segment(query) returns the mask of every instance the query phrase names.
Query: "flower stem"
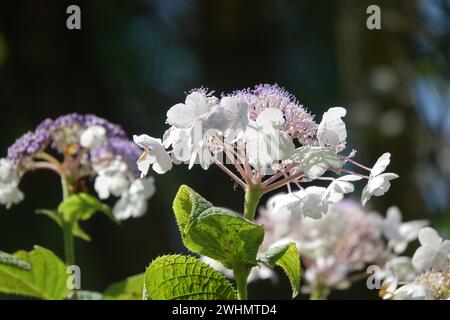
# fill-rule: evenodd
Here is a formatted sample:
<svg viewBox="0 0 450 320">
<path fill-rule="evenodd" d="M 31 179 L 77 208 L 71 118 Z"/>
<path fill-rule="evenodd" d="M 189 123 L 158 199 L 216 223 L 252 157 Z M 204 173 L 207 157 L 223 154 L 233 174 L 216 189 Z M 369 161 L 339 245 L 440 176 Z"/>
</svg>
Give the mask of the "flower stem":
<svg viewBox="0 0 450 320">
<path fill-rule="evenodd" d="M 65 222 L 63 222 L 63 230 L 64 242 L 64 246 L 66 265 L 69 266 L 74 264 L 75 263 L 74 250 L 74 239 L 72 231 L 72 224 Z"/>
<path fill-rule="evenodd" d="M 247 266 L 238 266 L 240 267 L 235 267 L 233 270 L 236 283 L 237 291 L 239 300 L 247 300 L 247 279 L 251 269 Z"/>
<path fill-rule="evenodd" d="M 264 192 L 263 191 L 259 185 L 247 186 L 245 189 L 244 213 L 244 217 L 252 222 L 254 220 L 257 207 L 260 200 Z M 238 295 L 239 300 L 247 300 L 247 279 L 249 275 L 252 267 L 247 265 L 243 265 L 238 265 L 233 268 L 234 278 L 235 278 Z"/>
<path fill-rule="evenodd" d="M 251 187 L 246 187 L 245 191 L 244 212 L 244 217 L 249 220 L 252 221 L 254 220 L 257 207 L 258 204 L 264 192 L 258 187 L 260 186 L 249 186 Z"/>
<path fill-rule="evenodd" d="M 71 223 L 63 219 L 63 229 L 64 249 L 65 255 L 66 265 L 72 265 L 75 263 L 74 244 L 74 239 L 72 229 L 72 223 Z M 68 183 L 66 177 L 62 176 L 61 179 L 61 183 L 63 194 L 63 201 L 69 197 L 70 193 Z"/>
<path fill-rule="evenodd" d="M 329 290 L 324 286 L 320 284 L 317 284 L 313 289 L 313 290 L 310 295 L 309 300 L 325 300 L 327 297 L 329 293 Z"/>
</svg>

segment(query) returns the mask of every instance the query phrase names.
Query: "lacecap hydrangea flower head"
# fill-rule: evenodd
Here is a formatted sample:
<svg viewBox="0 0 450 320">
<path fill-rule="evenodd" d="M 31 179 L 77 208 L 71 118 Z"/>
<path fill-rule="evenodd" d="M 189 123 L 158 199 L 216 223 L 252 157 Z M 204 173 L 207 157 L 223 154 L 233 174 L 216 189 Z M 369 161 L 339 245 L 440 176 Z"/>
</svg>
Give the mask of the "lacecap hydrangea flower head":
<svg viewBox="0 0 450 320">
<path fill-rule="evenodd" d="M 111 196 L 120 197 L 113 209 L 116 218 L 120 220 L 143 215 L 147 208 L 147 200 L 155 192 L 153 178 L 137 179 L 138 175 L 135 159 L 139 156 L 140 150 L 128 137 L 121 127 L 95 115 L 82 115 L 73 113 L 53 119 L 48 119 L 39 124 L 34 131 L 27 132 L 9 147 L 7 157 L 0 159 L 0 202 L 8 208 L 24 199 L 24 194 L 19 188 L 20 181 L 25 174 L 40 169 L 50 170 L 58 174 L 62 179 L 65 198 L 69 195 L 87 191 L 86 181 L 94 178 L 94 187 L 100 199 L 106 199 Z"/>
<path fill-rule="evenodd" d="M 155 172 L 162 174 L 170 170 L 174 164 L 188 163 L 190 169 L 195 163 L 206 169 L 214 163 L 246 191 L 244 217 L 253 220 L 258 201 L 263 194 L 286 186 L 288 193 L 280 194 L 274 202 L 274 210 L 287 210 L 297 215 L 319 218 L 327 212 L 328 205 L 337 202 L 343 198 L 344 194 L 354 191 L 353 182 L 364 179 L 368 180 L 362 195 L 363 206 L 373 196 L 381 196 L 390 189 L 390 181 L 398 177 L 395 173 L 384 173 L 390 161 L 390 153 L 384 153 L 371 169 L 353 160 L 356 153 L 353 149 L 346 153 L 347 141 L 346 125 L 343 120 L 346 114 L 346 109 L 341 107 L 332 107 L 322 115 L 320 122 L 316 122 L 315 117 L 289 93 L 277 85 L 262 84 L 250 89 L 237 91 L 217 97 L 205 88 L 195 89 L 188 93 L 184 103 L 179 103 L 168 109 L 166 123 L 170 126 L 160 140 L 146 135 L 134 136 L 134 140 L 144 151 L 138 162 L 139 169 L 145 177 L 151 166 Z M 328 187 L 310 186 L 306 188 L 302 184 L 325 179 L 330 182 Z M 364 171 L 357 173 L 343 168 L 349 163 Z M 324 176 L 328 171 L 332 176 Z"/>
<path fill-rule="evenodd" d="M 401 269 L 394 264 L 385 274 L 382 288 L 379 295 L 385 299 L 404 300 L 450 300 L 450 240 L 442 239 L 434 228 L 426 227 L 417 232 L 420 245 L 413 255 L 412 259 L 408 258 L 407 268 L 408 272 L 405 272 L 405 262 Z"/>
</svg>

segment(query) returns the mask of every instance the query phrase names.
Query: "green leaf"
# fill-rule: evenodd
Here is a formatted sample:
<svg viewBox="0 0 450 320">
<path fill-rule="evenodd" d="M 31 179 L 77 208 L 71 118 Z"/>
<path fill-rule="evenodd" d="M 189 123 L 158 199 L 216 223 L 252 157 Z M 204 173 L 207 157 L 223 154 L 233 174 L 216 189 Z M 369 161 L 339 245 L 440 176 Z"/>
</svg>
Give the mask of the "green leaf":
<svg viewBox="0 0 450 320">
<path fill-rule="evenodd" d="M 261 245 L 264 235 L 264 230 L 262 226 L 254 223 L 227 209 L 214 207 L 206 200 L 187 186 L 181 186 L 173 205 L 175 214 L 182 236 L 185 246 L 190 250 L 194 252 L 211 258 L 220 262 L 226 267 L 233 270 L 237 265 L 245 265 L 253 266 L 257 263 L 256 258 L 259 247 Z"/>
<path fill-rule="evenodd" d="M 153 261 L 146 271 L 145 276 L 145 290 L 144 299 L 151 300 L 229 300 L 236 299 L 236 293 L 231 283 L 220 273 L 205 263 L 196 258 L 182 255 L 167 255 L 158 258 Z"/>
<path fill-rule="evenodd" d="M 189 187 L 185 185 L 181 185 L 179 189 L 177 194 L 174 200 L 173 208 L 175 215 L 181 234 L 184 235 L 185 233 L 185 228 L 188 223 L 189 219 L 191 219 L 205 210 L 211 207 L 213 205 Z"/>
<path fill-rule="evenodd" d="M 91 237 L 82 229 L 81 228 L 78 222 L 74 222 L 72 226 L 72 231 L 73 235 L 83 240 L 87 241 L 91 241 Z"/>
<path fill-rule="evenodd" d="M 31 265 L 27 262 L 15 256 L 2 251 L 0 251 L 0 264 L 8 265 L 22 269 L 29 270 L 31 269 Z"/>
<path fill-rule="evenodd" d="M 126 279 L 108 286 L 104 293 L 104 300 L 142 300 L 143 296 L 144 276 L 146 275 L 143 273 L 136 275 L 126 278 Z"/>
<path fill-rule="evenodd" d="M 299 292 L 300 282 L 300 275 L 301 269 L 300 256 L 295 243 L 288 243 L 288 244 L 277 246 L 268 250 L 268 251 L 262 254 L 258 255 L 258 260 L 273 269 L 277 265 L 281 267 L 284 271 L 288 277 L 293 291 L 293 298 L 297 296 Z"/>
<path fill-rule="evenodd" d="M 58 210 L 63 216 L 64 221 L 70 223 L 74 223 L 81 220 L 87 220 L 92 217 L 94 213 L 99 212 L 103 213 L 113 221 L 119 224 L 120 222 L 117 220 L 112 212 L 111 208 L 94 197 L 85 193 L 79 193 L 71 196 L 64 201 L 59 205 Z"/>
<path fill-rule="evenodd" d="M 0 264 L 0 291 L 5 293 L 53 300 L 58 299 L 64 299 L 67 295 L 69 291 L 66 284 L 68 276 L 65 265 L 55 254 L 48 250 L 39 246 L 35 246 L 33 251 L 28 252 L 24 251 L 18 251 L 14 256 L 30 265 L 32 269 L 24 269 L 20 267 L 4 264 Z"/>
<path fill-rule="evenodd" d="M 63 222 L 61 217 L 56 211 L 45 209 L 38 209 L 34 212 L 39 215 L 43 215 L 48 217 L 53 221 L 60 227 L 62 228 Z"/>
<path fill-rule="evenodd" d="M 38 209 L 35 214 L 44 215 L 48 217 L 53 221 L 61 228 L 63 228 L 63 223 L 61 215 L 59 215 L 56 211 L 45 209 Z M 73 222 L 72 225 L 72 231 L 73 235 L 86 241 L 91 241 L 91 237 L 83 230 L 81 228 L 78 222 Z"/>
</svg>

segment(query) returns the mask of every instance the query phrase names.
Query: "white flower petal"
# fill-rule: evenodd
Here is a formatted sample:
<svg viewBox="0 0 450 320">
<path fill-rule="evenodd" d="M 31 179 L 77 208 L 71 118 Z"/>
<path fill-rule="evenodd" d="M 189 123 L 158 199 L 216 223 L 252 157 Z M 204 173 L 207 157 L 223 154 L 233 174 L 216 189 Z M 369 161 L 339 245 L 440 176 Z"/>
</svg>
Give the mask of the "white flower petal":
<svg viewBox="0 0 450 320">
<path fill-rule="evenodd" d="M 431 290 L 421 285 L 411 283 L 403 286 L 396 290 L 393 297 L 396 300 L 426 300 L 433 296 Z"/>
<path fill-rule="evenodd" d="M 156 139 L 144 134 L 139 136 L 135 135 L 133 136 L 134 142 L 142 148 L 144 149 L 144 152 L 137 162 L 138 168 L 142 173 L 143 178 L 148 173 L 149 167 L 151 164 L 154 171 L 159 174 L 163 174 L 168 171 L 172 168 L 172 161 L 169 155 L 162 144 L 161 139 Z"/>
<path fill-rule="evenodd" d="M 167 112 L 167 123 L 171 125 L 175 126 L 178 128 L 187 128 L 191 127 L 195 119 L 195 117 L 186 106 L 187 105 L 179 103 L 171 107 Z"/>
<path fill-rule="evenodd" d="M 398 175 L 393 173 L 384 173 L 377 176 L 369 178 L 368 184 L 364 187 L 362 194 L 361 202 L 364 207 L 368 200 L 373 196 L 381 196 L 385 194 L 389 190 L 391 185 L 389 181 L 398 178 Z"/>
<path fill-rule="evenodd" d="M 277 130 L 270 130 L 266 131 L 259 127 L 253 122 L 248 125 L 244 135 L 244 140 L 246 143 L 246 154 L 249 160 L 249 163 L 255 168 L 259 170 L 264 170 L 276 161 L 284 160 L 291 156 L 295 146 L 290 136 Z"/>
<path fill-rule="evenodd" d="M 427 269 L 431 267 L 438 251 L 431 247 L 421 246 L 416 251 L 412 259 L 412 262 L 414 266 L 417 270 L 422 271 Z"/>
<path fill-rule="evenodd" d="M 80 145 L 85 148 L 90 149 L 94 149 L 101 145 L 106 139 L 106 129 L 103 127 L 98 125 L 94 125 L 87 128 L 87 129 L 83 131 L 80 137 Z"/>
<path fill-rule="evenodd" d="M 98 194 L 100 199 L 105 199 L 109 198 L 111 194 L 118 197 L 124 192 L 125 192 L 129 185 L 130 184 L 128 176 L 129 174 L 127 166 L 124 162 L 118 159 L 114 159 L 107 167 L 100 170 L 99 171 L 94 183 L 94 188 Z"/>
<path fill-rule="evenodd" d="M 18 179 L 18 176 L 16 167 L 10 160 L 5 158 L 1 158 L 0 161 L 0 183 L 7 184 L 14 182 L 16 183 Z"/>
<path fill-rule="evenodd" d="M 350 193 L 354 191 L 354 185 L 349 181 L 357 181 L 362 179 L 362 177 L 355 175 L 347 175 L 338 178 L 332 181 L 328 187 L 324 195 L 324 199 L 331 203 L 336 203 L 342 200 L 345 194 Z"/>
<path fill-rule="evenodd" d="M 332 169 L 337 169 L 342 167 L 343 163 L 340 159 L 336 154 L 334 150 L 330 148 L 318 147 L 305 146 L 299 148 L 295 150 L 291 158 L 295 162 L 299 163 L 302 170 L 308 178 L 315 179 L 323 175 L 327 170 Z"/>
<path fill-rule="evenodd" d="M 387 167 L 390 163 L 390 159 L 391 155 L 390 153 L 384 153 L 376 162 L 371 170 L 370 175 L 372 177 L 376 176 L 384 172 Z"/>
<path fill-rule="evenodd" d="M 263 129 L 263 130 L 280 129 L 281 129 L 285 122 L 284 118 L 283 113 L 280 109 L 276 108 L 267 108 L 262 111 L 258 116 L 256 120 L 257 125 Z"/>
<path fill-rule="evenodd" d="M 346 115 L 346 109 L 341 107 L 334 107 L 325 112 L 319 125 L 317 133 L 318 138 L 319 142 L 319 146 L 324 147 L 337 147 L 340 152 L 345 146 L 347 136 L 346 127 L 344 122 L 341 118 Z"/>
<path fill-rule="evenodd" d="M 10 208 L 13 204 L 17 204 L 21 202 L 24 198 L 24 194 L 20 191 L 16 183 L 12 182 L 7 184 L 0 183 L 0 204 L 1 204 L 5 205 L 7 209 L 11 209 Z"/>
<path fill-rule="evenodd" d="M 127 219 L 131 217 L 139 217 L 145 214 L 147 210 L 147 201 L 155 192 L 154 180 L 152 176 L 148 178 L 135 180 L 130 186 L 128 190 L 122 194 L 121 198 L 117 201 L 113 209 L 114 214 L 118 220 L 123 220 Z"/>
<path fill-rule="evenodd" d="M 441 238 L 437 232 L 437 231 L 432 228 L 428 227 L 421 229 L 418 236 L 420 244 L 423 246 L 428 246 L 436 249 L 437 250 L 442 243 L 443 239 Z"/>
</svg>

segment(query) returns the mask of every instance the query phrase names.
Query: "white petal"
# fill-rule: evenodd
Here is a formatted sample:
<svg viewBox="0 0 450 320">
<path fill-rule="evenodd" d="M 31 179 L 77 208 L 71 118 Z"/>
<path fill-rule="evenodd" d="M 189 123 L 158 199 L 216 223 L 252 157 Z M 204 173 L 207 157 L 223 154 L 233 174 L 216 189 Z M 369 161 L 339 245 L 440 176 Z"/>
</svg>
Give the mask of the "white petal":
<svg viewBox="0 0 450 320">
<path fill-rule="evenodd" d="M 299 148 L 295 150 L 291 158 L 295 162 L 299 163 L 302 170 L 308 178 L 315 179 L 323 175 L 327 170 L 332 169 L 337 169 L 342 167 L 343 163 L 337 155 L 336 155 L 334 150 L 329 148 L 304 146 Z"/>
<path fill-rule="evenodd" d="M 357 181 L 362 180 L 362 177 L 358 175 L 348 174 L 350 175 L 346 175 L 338 178 L 337 180 L 342 181 Z"/>
<path fill-rule="evenodd" d="M 147 210 L 147 200 L 154 194 L 155 190 L 154 181 L 153 177 L 148 178 L 135 180 L 130 187 L 121 197 L 116 203 L 113 209 L 113 212 L 117 219 L 122 220 L 127 219 L 131 217 L 139 217 L 145 214 Z"/>
<path fill-rule="evenodd" d="M 391 224 L 400 224 L 402 220 L 402 216 L 401 212 L 398 207 L 394 206 L 390 207 L 389 207 L 386 214 L 386 221 Z"/>
<path fill-rule="evenodd" d="M 104 127 L 97 125 L 93 125 L 83 131 L 80 137 L 80 145 L 85 148 L 92 149 L 94 149 L 101 145 L 106 139 L 106 130 Z"/>
<path fill-rule="evenodd" d="M 238 101 L 231 97 L 223 97 L 220 102 L 220 106 L 223 108 L 225 117 L 229 123 L 229 130 L 234 132 L 228 132 L 227 134 L 228 136 L 232 135 L 236 137 L 238 136 L 240 132 L 245 131 L 249 121 L 248 112 L 248 107 L 247 103 Z"/>
<path fill-rule="evenodd" d="M 94 184 L 94 188 L 98 194 L 100 199 L 104 199 L 108 198 L 111 194 L 115 196 L 119 196 L 128 189 L 129 183 L 127 165 L 122 161 L 118 159 L 114 159 L 106 168 L 99 170 Z"/>
<path fill-rule="evenodd" d="M 17 170 L 16 166 L 8 159 L 6 158 L 1 158 L 0 161 L 0 183 L 7 184 L 14 182 L 17 183 L 18 177 Z"/>
<path fill-rule="evenodd" d="M 309 217 L 313 219 L 319 219 L 323 217 L 328 211 L 328 202 L 323 200 L 323 196 L 327 189 L 321 187 L 311 186 L 299 192 L 302 199 L 299 212 L 294 212 L 294 215 L 301 217 Z"/>
<path fill-rule="evenodd" d="M 416 239 L 417 239 L 420 230 L 428 225 L 430 223 L 426 220 L 413 220 L 415 221 L 411 221 L 401 224 L 399 227 L 399 231 L 400 235 L 408 241 L 412 241 Z"/>
<path fill-rule="evenodd" d="M 189 109 L 187 108 L 185 104 L 183 104 L 179 103 L 171 107 L 167 112 L 166 117 L 167 115 L 167 120 L 166 122 L 171 125 L 175 126 L 178 128 L 188 128 L 192 126 L 194 122 L 195 118 L 195 115 L 191 113 Z"/>
<path fill-rule="evenodd" d="M 372 195 L 369 191 L 368 189 L 368 185 L 366 185 L 363 190 L 362 192 L 361 201 L 362 206 L 364 207 L 369 200 L 370 200 Z"/>
<path fill-rule="evenodd" d="M 435 249 L 436 250 L 438 250 L 443 240 L 439 235 L 433 228 L 427 227 L 422 229 L 421 229 L 418 236 L 420 244 L 423 246 L 428 246 Z"/>
<path fill-rule="evenodd" d="M 258 116 L 256 120 L 257 125 L 265 130 L 276 129 L 281 129 L 285 122 L 285 120 L 283 116 L 283 112 L 279 109 L 275 108 L 267 108 L 262 111 Z"/>
<path fill-rule="evenodd" d="M 197 92 L 193 92 L 188 95 L 185 102 L 187 107 L 192 115 L 197 118 L 202 116 L 209 112 L 209 108 L 208 99 L 204 94 Z"/>
<path fill-rule="evenodd" d="M 376 176 L 380 174 L 385 171 L 385 170 L 390 163 L 390 159 L 391 155 L 390 153 L 384 153 L 376 162 L 371 171 L 370 175 L 371 177 Z"/>
<path fill-rule="evenodd" d="M 271 197 L 267 202 L 268 215 L 271 219 L 275 220 L 284 220 L 292 214 L 292 210 L 296 203 L 300 203 L 301 199 L 296 193 L 289 193 L 285 194 L 278 194 Z"/>
<path fill-rule="evenodd" d="M 347 136 L 346 127 L 344 122 L 341 118 L 346 115 L 346 109 L 341 107 L 334 107 L 325 112 L 319 125 L 317 134 L 320 146 L 324 147 L 328 146 L 333 147 L 338 147 L 343 150 Z"/>
<path fill-rule="evenodd" d="M 274 130 L 270 131 L 264 131 L 260 128 L 256 127 L 254 123 L 248 125 L 244 135 L 244 140 L 246 143 L 246 153 L 250 163 L 255 169 L 262 170 L 270 166 L 273 162 L 287 159 L 292 153 L 295 147 L 291 137 L 288 135 L 282 132 Z"/>
<path fill-rule="evenodd" d="M 431 267 L 436 256 L 437 252 L 438 251 L 432 248 L 433 247 L 424 246 L 420 246 L 416 251 L 412 259 L 413 266 L 418 270 L 421 271 L 425 270 Z"/>
<path fill-rule="evenodd" d="M 425 300 L 429 298 L 431 294 L 430 290 L 425 287 L 421 285 L 411 283 L 403 286 L 396 290 L 394 294 L 394 299 L 397 300 Z"/>
<path fill-rule="evenodd" d="M 335 203 L 339 202 L 343 198 L 345 194 L 350 193 L 354 191 L 354 185 L 348 181 L 357 181 L 362 179 L 362 177 L 355 175 L 346 175 L 332 181 L 328 187 L 324 195 L 324 199 L 325 199 L 331 203 Z"/>
<path fill-rule="evenodd" d="M 179 161 L 183 162 L 190 161 L 192 154 L 192 129 L 179 129 L 174 127 L 170 127 L 164 134 L 163 141 L 164 148 L 168 148 L 172 145 L 172 153 L 174 158 Z"/>
<path fill-rule="evenodd" d="M 14 183 L 4 184 L 0 183 L 0 204 L 1 204 L 5 205 L 7 209 L 11 209 L 10 208 L 13 204 L 17 204 L 21 202 L 24 198 L 24 194 L 20 191 L 16 183 L 12 182 Z"/>
<path fill-rule="evenodd" d="M 445 240 L 441 245 L 439 251 L 443 253 L 444 254 L 448 254 L 446 255 L 450 254 L 450 240 Z"/>
<path fill-rule="evenodd" d="M 137 162 L 138 166 L 138 169 L 142 172 L 142 176 L 145 176 L 148 172 L 151 163 L 153 170 L 157 173 L 162 174 L 168 171 L 172 168 L 172 161 L 169 155 L 162 144 L 161 139 L 156 139 L 145 134 L 140 136 L 134 135 L 133 138 L 135 143 L 141 147 L 144 148 L 144 152 Z"/>
</svg>

